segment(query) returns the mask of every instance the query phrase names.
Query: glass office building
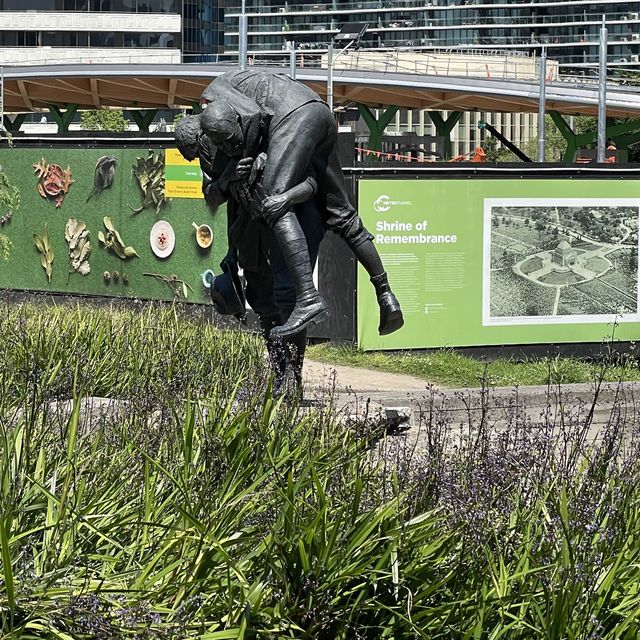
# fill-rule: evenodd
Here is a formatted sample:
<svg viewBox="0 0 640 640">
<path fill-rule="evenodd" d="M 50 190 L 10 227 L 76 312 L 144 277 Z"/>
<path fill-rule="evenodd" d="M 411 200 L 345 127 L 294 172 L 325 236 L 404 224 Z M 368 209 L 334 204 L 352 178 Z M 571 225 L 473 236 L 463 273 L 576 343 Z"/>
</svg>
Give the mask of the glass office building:
<svg viewBox="0 0 640 640">
<path fill-rule="evenodd" d="M 367 51 L 379 52 L 454 53 L 493 56 L 539 56 L 545 46 L 549 58 L 558 62 L 560 74 L 591 75 L 597 73 L 600 26 L 604 15 L 608 31 L 608 51 L 607 64 L 610 72 L 640 70 L 640 3 L 579 0 L 363 0 L 359 1 L 321 0 L 245 0 L 248 23 L 248 54 L 250 60 L 287 64 L 290 42 L 295 43 L 299 63 L 309 66 L 322 66 L 328 45 L 343 26 L 349 23 L 369 24 L 360 44 L 360 55 L 365 59 Z M 480 121 L 488 121 L 520 147 L 537 135 L 537 114 L 509 114 L 466 112 L 452 132 L 453 155 L 468 154 L 483 143 L 485 133 L 477 129 Z M 387 134 L 413 132 L 422 135 L 435 135 L 435 128 L 425 111 L 402 109 L 387 129 Z M 225 51 L 231 56 L 238 55 L 240 0 L 227 0 L 225 24 Z M 366 132 L 361 121 L 355 128 L 366 140 Z"/>
<path fill-rule="evenodd" d="M 342 2 L 338 0 L 301 0 L 290 3 L 281 1 L 245 0 L 249 26 L 248 49 L 251 55 L 277 54 L 287 49 L 286 41 L 295 41 L 298 49 L 321 53 L 343 24 L 350 22 L 368 23 L 369 27 L 361 46 L 372 49 L 409 48 L 417 51 L 474 50 L 534 55 L 546 45 L 549 57 L 557 60 L 564 71 L 581 73 L 597 66 L 599 30 L 604 15 L 609 34 L 608 65 L 617 67 L 638 66 L 640 53 L 640 3 L 579 0 L 511 0 L 365 0 L 358 2 Z M 238 21 L 240 0 L 227 0 L 226 33 L 225 47 L 229 53 L 238 52 Z"/>
<path fill-rule="evenodd" d="M 0 64 L 95 63 L 116 62 L 131 63 L 156 62 L 161 63 L 210 61 L 223 51 L 223 18 L 224 0 L 0 0 Z"/>
</svg>

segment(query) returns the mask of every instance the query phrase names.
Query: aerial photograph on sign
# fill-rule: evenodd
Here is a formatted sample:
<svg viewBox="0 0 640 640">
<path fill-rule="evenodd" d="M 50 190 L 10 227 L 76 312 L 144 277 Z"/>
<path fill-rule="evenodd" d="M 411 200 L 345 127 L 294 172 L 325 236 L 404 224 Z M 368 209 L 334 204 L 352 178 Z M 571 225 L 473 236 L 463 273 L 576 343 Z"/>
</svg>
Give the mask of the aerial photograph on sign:
<svg viewBox="0 0 640 640">
<path fill-rule="evenodd" d="M 483 325 L 576 322 L 598 322 L 604 320 L 639 321 L 638 290 L 638 234 L 640 201 L 632 199 L 489 199 L 485 200 L 484 245 Z"/>
</svg>

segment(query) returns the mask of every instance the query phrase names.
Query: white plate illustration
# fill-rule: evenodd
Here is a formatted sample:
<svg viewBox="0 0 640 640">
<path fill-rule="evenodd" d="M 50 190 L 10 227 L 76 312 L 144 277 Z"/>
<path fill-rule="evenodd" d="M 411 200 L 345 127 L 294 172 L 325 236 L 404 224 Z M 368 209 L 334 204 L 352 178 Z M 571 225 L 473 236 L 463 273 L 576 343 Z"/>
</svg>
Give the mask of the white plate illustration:
<svg viewBox="0 0 640 640">
<path fill-rule="evenodd" d="M 175 232 L 169 222 L 163 220 L 159 220 L 153 226 L 150 235 L 150 243 L 153 253 L 160 258 L 166 258 L 173 252 L 175 245 Z"/>
</svg>

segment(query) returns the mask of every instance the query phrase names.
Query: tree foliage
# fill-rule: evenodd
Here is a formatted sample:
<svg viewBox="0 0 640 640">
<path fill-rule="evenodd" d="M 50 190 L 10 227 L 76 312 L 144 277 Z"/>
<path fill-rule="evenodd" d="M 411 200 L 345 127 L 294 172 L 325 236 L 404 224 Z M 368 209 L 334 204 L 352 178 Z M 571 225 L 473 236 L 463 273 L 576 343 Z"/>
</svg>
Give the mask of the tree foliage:
<svg viewBox="0 0 640 640">
<path fill-rule="evenodd" d="M 566 142 L 550 116 L 545 115 L 545 162 L 563 162 L 566 149 Z M 487 155 L 487 162 L 522 162 L 519 158 L 509 150 L 502 146 L 500 142 L 487 133 L 482 145 Z M 573 131 L 578 135 L 592 132 L 595 136 L 597 129 L 597 118 L 593 116 L 579 115 L 573 117 Z M 537 160 L 537 138 L 532 138 L 522 146 L 522 151 L 533 160 Z M 640 143 L 635 143 L 628 146 L 628 162 L 640 162 Z M 613 118 L 611 124 L 620 124 L 628 121 L 628 119 L 620 118 Z M 595 148 L 595 142 L 587 146 Z"/>
<path fill-rule="evenodd" d="M 83 111 L 81 115 L 81 129 L 95 131 L 111 131 L 122 132 L 128 130 L 129 122 L 121 110 L 99 109 L 101 110 L 93 110 Z"/>
</svg>

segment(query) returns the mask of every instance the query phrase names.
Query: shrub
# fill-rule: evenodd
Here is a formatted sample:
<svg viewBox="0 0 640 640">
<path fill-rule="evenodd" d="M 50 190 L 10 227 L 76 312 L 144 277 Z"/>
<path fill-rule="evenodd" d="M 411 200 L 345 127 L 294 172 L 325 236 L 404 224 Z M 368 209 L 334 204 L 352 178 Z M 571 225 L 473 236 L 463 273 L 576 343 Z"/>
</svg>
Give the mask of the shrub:
<svg viewBox="0 0 640 640">
<path fill-rule="evenodd" d="M 111 131 L 120 132 L 127 131 L 129 127 L 129 122 L 121 110 L 99 109 L 101 110 L 90 110 L 81 112 L 81 121 L 80 126 L 82 130 L 101 131 Z"/>
</svg>

